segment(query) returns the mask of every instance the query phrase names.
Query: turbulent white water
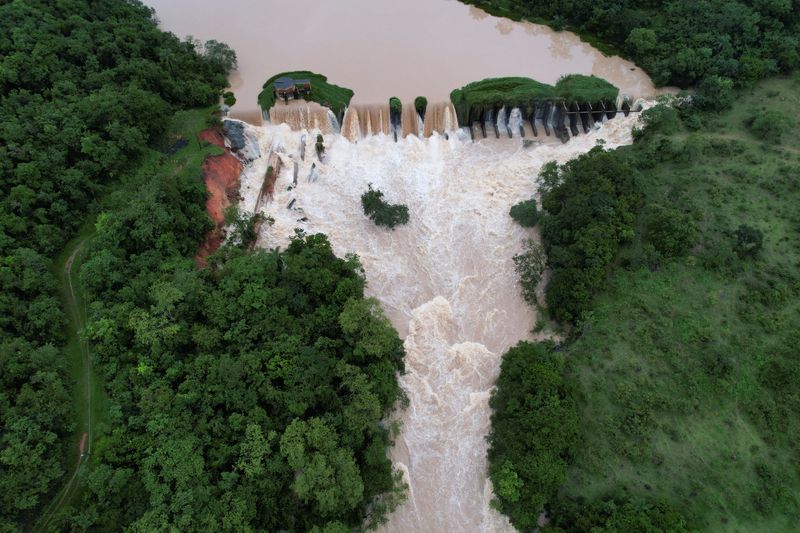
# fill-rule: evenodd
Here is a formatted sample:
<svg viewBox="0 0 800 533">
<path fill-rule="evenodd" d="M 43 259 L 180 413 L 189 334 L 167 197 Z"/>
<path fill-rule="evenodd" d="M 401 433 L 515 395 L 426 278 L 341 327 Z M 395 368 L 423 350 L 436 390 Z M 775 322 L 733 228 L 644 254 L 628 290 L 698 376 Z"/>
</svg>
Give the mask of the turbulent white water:
<svg viewBox="0 0 800 533">
<path fill-rule="evenodd" d="M 541 165 L 552 160 L 563 162 L 589 150 L 601 138 L 609 148 L 631 142 L 631 129 L 638 115 L 625 118 L 620 115 L 588 135 L 577 136 L 567 144 L 543 144 L 523 150 L 520 138 L 469 143 L 465 134 L 421 140 L 413 136 L 395 142 L 387 135 L 370 136 L 355 144 L 336 134 L 327 137 L 324 163 L 307 151 L 305 161 L 299 158 L 301 133 L 282 125 L 251 129 L 258 137 L 263 155 L 246 168 L 241 185 L 242 209 L 253 211 L 266 168 L 268 155 L 273 150 L 283 154 L 283 170 L 276 183 L 274 200 L 262 208 L 275 220 L 274 226 L 263 225 L 258 243 L 262 247 L 285 246 L 295 227 L 328 235 L 338 255 L 357 252 L 366 271 L 369 294 L 377 297 L 405 341 L 407 373 L 400 380 L 410 399 L 410 407 L 398 415 L 404 426 L 391 454 L 396 466 L 404 472 L 410 487 L 408 502 L 393 514 L 385 531 L 468 532 L 512 530 L 506 519 L 488 507 L 493 492 L 486 475 L 486 435 L 489 429 L 488 394 L 498 374 L 502 353 L 521 339 L 530 338 L 536 314 L 521 298 L 512 258 L 530 232 L 515 224 L 508 215 L 509 207 L 533 194 Z M 388 202 L 406 204 L 410 211 L 410 223 L 391 232 L 376 226 L 363 215 L 359 199 L 369 183 L 385 192 Z M 291 189 L 294 161 L 300 165 L 298 185 Z M 316 181 L 307 180 L 315 163 Z"/>
</svg>

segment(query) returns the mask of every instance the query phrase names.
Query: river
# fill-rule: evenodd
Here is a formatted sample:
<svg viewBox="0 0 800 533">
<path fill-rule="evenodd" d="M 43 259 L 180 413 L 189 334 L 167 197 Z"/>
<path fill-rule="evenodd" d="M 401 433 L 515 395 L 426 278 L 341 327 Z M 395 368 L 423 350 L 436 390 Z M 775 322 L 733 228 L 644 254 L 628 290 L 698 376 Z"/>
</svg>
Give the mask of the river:
<svg viewBox="0 0 800 533">
<path fill-rule="evenodd" d="M 619 57 L 605 57 L 570 33 L 556 33 L 542 26 L 499 19 L 453 0 L 298 0 L 288 3 L 266 0 L 146 0 L 157 9 L 163 27 L 179 35 L 222 40 L 236 48 L 240 67 L 231 82 L 239 100 L 232 115 L 256 125 L 261 123 L 256 97 L 264 80 L 281 71 L 307 69 L 326 74 L 332 82 L 354 89 L 360 116 L 346 118 L 342 136 L 334 133 L 324 112 L 315 117 L 286 112 L 296 120 L 294 131 L 275 114 L 272 124 L 247 126 L 246 136 L 261 155 L 247 165 L 240 179 L 241 210 L 265 212 L 275 223 L 262 226 L 257 243 L 261 248 L 285 247 L 295 228 L 327 234 L 338 256 L 356 252 L 365 268 L 368 295 L 377 297 L 404 341 L 407 372 L 399 379 L 410 400 L 408 408 L 394 414 L 403 425 L 390 457 L 409 485 L 408 501 L 391 516 L 383 532 L 481 532 L 514 531 L 506 519 L 491 508 L 492 488 L 486 472 L 486 436 L 491 426 L 488 401 L 504 352 L 520 340 L 531 339 L 537 313 L 521 297 L 513 261 L 526 237 L 538 239 L 536 231 L 520 227 L 507 215 L 511 206 L 535 193 L 539 169 L 550 160 L 565 162 L 589 150 L 602 138 L 609 148 L 632 142 L 631 130 L 638 116 L 619 116 L 567 142 L 541 142 L 525 147 L 520 137 L 471 141 L 467 130 L 458 131 L 445 105 L 437 127 L 419 126 L 423 131 L 449 129 L 447 136 L 386 135 L 386 113 L 368 106 L 396 96 L 407 102 L 422 94 L 432 102 L 447 100 L 450 91 L 472 81 L 495 76 L 528 76 L 548 84 L 569 73 L 593 74 L 607 79 L 632 98 L 656 94 L 648 75 Z M 370 183 L 385 192 L 388 202 L 408 205 L 410 222 L 392 232 L 376 226 L 363 215 L 359 197 Z M 283 160 L 273 200 L 256 205 L 272 151 Z M 301 159 L 301 138 L 314 139 L 320 131 L 325 134 L 325 161 L 316 160 L 312 141 Z"/>
<path fill-rule="evenodd" d="M 383 532 L 488 532 L 513 530 L 504 517 L 490 508 L 493 491 L 486 475 L 486 440 L 490 425 L 489 395 L 499 371 L 502 354 L 521 339 L 531 339 L 537 313 L 522 300 L 512 261 L 526 237 L 538 238 L 535 230 L 525 230 L 507 215 L 512 205 L 533 195 L 539 170 L 549 160 L 564 162 L 589 150 L 601 138 L 608 148 L 630 143 L 635 113 L 626 118 L 621 115 L 588 134 L 575 137 L 568 144 L 546 143 L 524 148 L 519 138 L 470 142 L 467 130 L 420 139 L 413 135 L 396 141 L 381 133 L 352 142 L 342 135 L 326 135 L 326 156 L 322 163 L 315 158 L 312 144 L 300 158 L 302 133 L 285 124 L 247 127 L 247 135 L 263 155 L 247 166 L 241 180 L 242 211 L 254 213 L 271 151 L 278 153 L 284 164 L 275 186 L 275 197 L 257 208 L 275 221 L 262 227 L 257 244 L 263 248 L 285 247 L 295 228 L 328 234 L 337 255 L 357 253 L 366 271 L 368 295 L 377 297 L 404 341 L 407 373 L 399 379 L 409 398 L 409 408 L 395 414 L 403 425 L 391 455 L 396 467 L 403 472 L 410 488 L 408 502 L 393 514 Z M 375 226 L 363 213 L 359 198 L 370 183 L 386 193 L 388 202 L 408 205 L 410 222 L 392 231 Z M 293 164 L 298 164 L 297 184 L 293 186 Z"/>
<path fill-rule="evenodd" d="M 231 77 L 231 86 L 238 99 L 230 116 L 257 123 L 261 120 L 256 98 L 264 82 L 273 75 L 283 71 L 310 70 L 327 75 L 330 82 L 355 90 L 354 104 L 386 103 L 391 95 L 409 101 L 422 94 L 431 102 L 448 100 L 450 91 L 473 81 L 497 76 L 527 76 L 552 85 L 564 73 L 593 74 L 608 80 L 620 88 L 622 93 L 634 97 L 650 96 L 656 92 L 648 76 L 633 64 L 618 57 L 606 57 L 570 32 L 555 32 L 544 26 L 494 17 L 477 8 L 452 0 L 297 0 L 289 2 L 272 0 L 145 0 L 145 4 L 155 8 L 162 27 L 182 38 L 191 35 L 201 40 L 215 39 L 228 43 L 237 52 L 239 68 Z"/>
</svg>

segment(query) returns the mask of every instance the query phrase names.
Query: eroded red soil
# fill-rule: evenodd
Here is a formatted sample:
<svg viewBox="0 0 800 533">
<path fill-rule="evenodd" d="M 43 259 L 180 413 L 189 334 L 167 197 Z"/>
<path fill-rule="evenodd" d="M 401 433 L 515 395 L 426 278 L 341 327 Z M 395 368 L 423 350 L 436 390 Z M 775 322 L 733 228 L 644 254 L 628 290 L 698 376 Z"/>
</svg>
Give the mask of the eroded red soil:
<svg viewBox="0 0 800 533">
<path fill-rule="evenodd" d="M 209 156 L 204 160 L 202 168 L 203 176 L 206 187 L 210 194 L 206 204 L 207 211 L 215 223 L 215 227 L 200 246 L 196 258 L 196 263 L 201 267 L 207 266 L 207 257 L 218 249 L 222 242 L 222 230 L 224 226 L 224 215 L 226 208 L 238 201 L 239 191 L 239 178 L 243 168 L 242 163 L 226 147 L 224 155 Z M 203 140 L 224 148 L 224 139 L 221 132 L 215 128 L 205 130 L 198 136 Z"/>
</svg>

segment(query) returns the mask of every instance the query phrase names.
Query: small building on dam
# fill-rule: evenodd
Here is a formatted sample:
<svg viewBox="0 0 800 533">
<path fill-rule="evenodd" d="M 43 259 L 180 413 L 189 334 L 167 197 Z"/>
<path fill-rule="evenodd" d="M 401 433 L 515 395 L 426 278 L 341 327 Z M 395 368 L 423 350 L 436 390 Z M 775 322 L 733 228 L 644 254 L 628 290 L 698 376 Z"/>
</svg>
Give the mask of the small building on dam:
<svg viewBox="0 0 800 533">
<path fill-rule="evenodd" d="M 311 83 L 309 79 L 298 79 L 296 80 L 290 77 L 282 77 L 275 80 L 273 92 L 276 100 L 279 99 L 283 99 L 285 103 L 291 98 L 298 98 L 311 92 Z"/>
</svg>

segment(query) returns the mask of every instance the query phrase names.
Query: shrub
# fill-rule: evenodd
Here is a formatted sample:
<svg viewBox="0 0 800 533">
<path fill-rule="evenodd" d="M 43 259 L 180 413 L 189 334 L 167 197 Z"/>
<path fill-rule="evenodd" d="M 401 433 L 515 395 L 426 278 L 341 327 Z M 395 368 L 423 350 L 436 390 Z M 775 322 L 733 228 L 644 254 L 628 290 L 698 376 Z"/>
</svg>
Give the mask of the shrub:
<svg viewBox="0 0 800 533">
<path fill-rule="evenodd" d="M 391 97 L 389 101 L 390 111 L 393 114 L 399 116 L 402 112 L 402 103 L 399 98 L 395 97 Z"/>
<path fill-rule="evenodd" d="M 414 100 L 415 109 L 420 116 L 424 117 L 426 110 L 428 102 L 426 97 L 420 96 Z"/>
<path fill-rule="evenodd" d="M 782 136 L 790 130 L 792 126 L 790 119 L 778 110 L 771 109 L 764 111 L 755 111 L 745 120 L 745 124 L 754 136 L 771 143 L 778 144 L 781 142 Z"/>
<path fill-rule="evenodd" d="M 681 256 L 693 244 L 696 234 L 696 229 L 694 221 L 684 213 L 670 207 L 666 207 L 659 204 L 648 205 L 647 211 L 644 215 L 645 223 L 645 235 L 646 241 L 654 246 L 656 250 L 666 257 Z"/>
<path fill-rule="evenodd" d="M 763 245 L 763 233 L 758 229 L 745 225 L 741 225 L 735 232 L 736 241 L 735 248 L 737 255 L 741 258 L 749 257 L 754 258 L 758 255 Z"/>
<path fill-rule="evenodd" d="M 533 199 L 532 199 L 518 203 L 511 207 L 510 212 L 510 216 L 523 227 L 534 227 L 538 221 L 538 213 L 535 200 Z"/>
<path fill-rule="evenodd" d="M 639 531 L 685 533 L 692 531 L 687 525 L 685 518 L 675 509 L 664 502 L 636 500 L 624 500 L 613 498 L 601 499 L 588 503 L 574 499 L 562 498 L 550 511 L 550 517 L 553 525 L 561 531 L 579 531 L 616 532 Z"/>
<path fill-rule="evenodd" d="M 407 206 L 399 204 L 390 204 L 383 200 L 383 192 L 372 188 L 371 183 L 366 191 L 361 197 L 362 207 L 364 212 L 376 225 L 387 227 L 393 229 L 398 225 L 406 224 L 409 220 L 409 214 Z"/>
<path fill-rule="evenodd" d="M 714 110 L 719 111 L 729 109 L 733 103 L 735 97 L 734 92 L 734 84 L 732 80 L 728 78 L 719 76 L 710 76 L 703 79 L 699 85 L 695 103 L 700 108 L 706 110 Z"/>
<path fill-rule="evenodd" d="M 225 105 L 229 107 L 233 106 L 236 102 L 236 99 L 234 93 L 230 91 L 227 91 L 223 93 L 223 100 Z"/>
<path fill-rule="evenodd" d="M 523 297 L 527 303 L 534 306 L 537 302 L 536 289 L 541 280 L 541 277 L 546 265 L 546 258 L 542 246 L 531 239 L 524 240 L 524 251 L 514 256 L 515 268 L 520 280 L 522 288 Z"/>
<path fill-rule="evenodd" d="M 259 222 L 266 219 L 262 213 L 251 214 L 247 213 L 242 213 L 236 204 L 230 206 L 226 209 L 224 214 L 226 223 L 229 227 L 229 232 L 227 236 L 227 244 L 238 247 L 245 248 L 249 248 L 256 240 L 258 236 L 257 231 Z"/>
</svg>

